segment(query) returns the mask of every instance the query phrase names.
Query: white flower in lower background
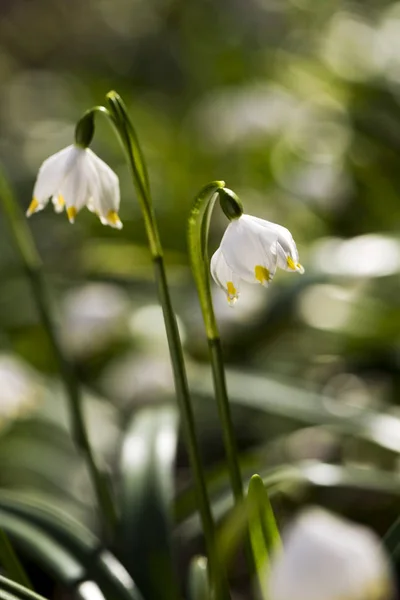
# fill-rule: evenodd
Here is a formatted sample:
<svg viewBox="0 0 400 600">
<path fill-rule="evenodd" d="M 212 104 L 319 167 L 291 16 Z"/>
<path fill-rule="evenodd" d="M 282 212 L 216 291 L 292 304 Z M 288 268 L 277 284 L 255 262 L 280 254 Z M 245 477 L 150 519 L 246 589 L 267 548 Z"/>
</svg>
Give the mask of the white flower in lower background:
<svg viewBox="0 0 400 600">
<path fill-rule="evenodd" d="M 305 511 L 290 525 L 283 536 L 284 550 L 273 559 L 269 576 L 269 600 L 389 600 L 392 596 L 393 588 L 390 568 L 380 540 L 371 530 L 333 515 L 321 509 L 313 508 Z"/>
<path fill-rule="evenodd" d="M 304 269 L 299 262 L 299 257 L 296 245 L 289 230 L 277 224 L 244 214 L 230 222 L 221 241 L 220 246 L 211 259 L 211 274 L 218 285 L 226 292 L 229 302 L 232 306 L 238 297 L 241 280 L 251 283 L 257 283 L 267 286 L 274 276 L 277 267 L 289 271 L 303 273 Z"/>
<path fill-rule="evenodd" d="M 105 162 L 98 157 L 89 149 L 73 144 L 46 159 L 40 168 L 34 188 L 33 199 L 27 211 L 28 216 L 43 209 L 48 203 L 51 197 L 56 212 L 62 212 L 65 207 L 69 221 L 73 223 L 78 212 L 85 206 L 91 211 L 96 213 L 104 225 L 109 225 L 118 229 L 122 229 L 122 223 L 118 215 L 120 196 L 118 177 Z"/>
</svg>

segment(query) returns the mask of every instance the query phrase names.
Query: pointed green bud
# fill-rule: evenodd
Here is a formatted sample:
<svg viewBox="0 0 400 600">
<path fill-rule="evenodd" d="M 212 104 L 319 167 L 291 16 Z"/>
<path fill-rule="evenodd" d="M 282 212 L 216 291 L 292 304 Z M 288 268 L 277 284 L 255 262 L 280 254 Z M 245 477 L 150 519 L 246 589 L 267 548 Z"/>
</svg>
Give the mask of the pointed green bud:
<svg viewBox="0 0 400 600">
<path fill-rule="evenodd" d="M 240 218 L 243 213 L 243 207 L 241 202 L 238 196 L 231 190 L 227 188 L 220 188 L 218 190 L 220 205 L 224 213 L 229 220 L 234 220 Z"/>
<path fill-rule="evenodd" d="M 95 130 L 94 117 L 94 111 L 95 110 L 91 109 L 86 112 L 78 122 L 75 129 L 75 144 L 82 148 L 87 148 L 90 144 L 93 138 Z"/>
</svg>

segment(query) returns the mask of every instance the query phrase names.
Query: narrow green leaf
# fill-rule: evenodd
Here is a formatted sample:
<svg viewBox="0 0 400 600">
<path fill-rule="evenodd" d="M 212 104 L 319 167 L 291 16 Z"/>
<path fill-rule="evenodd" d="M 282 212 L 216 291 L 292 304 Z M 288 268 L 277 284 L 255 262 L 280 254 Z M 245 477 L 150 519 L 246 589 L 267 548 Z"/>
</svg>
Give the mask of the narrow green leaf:
<svg viewBox="0 0 400 600">
<path fill-rule="evenodd" d="M 161 600 L 170 600 L 178 597 L 178 589 L 172 552 L 171 529 L 171 506 L 174 488 L 174 466 L 177 437 L 177 412 L 171 405 L 143 410 L 137 413 L 128 428 L 123 444 L 121 460 L 121 519 L 117 538 L 125 565 L 146 599 L 153 597 Z"/>
<path fill-rule="evenodd" d="M 80 600 L 104 600 L 104 596 L 102 591 L 96 583 L 90 580 L 86 580 L 78 585 L 75 590 L 75 596 Z"/>
<path fill-rule="evenodd" d="M 189 572 L 189 600 L 211 600 L 211 592 L 209 582 L 208 570 L 206 557 L 202 556 L 195 556 L 190 563 Z"/>
<path fill-rule="evenodd" d="M 4 593 L 4 597 L 9 596 L 15 598 L 19 600 L 46 600 L 44 597 L 36 593 L 24 586 L 12 580 L 0 575 L 0 593 Z"/>
<path fill-rule="evenodd" d="M 106 597 L 112 600 L 117 597 L 121 600 L 142 600 L 135 584 L 130 575 L 122 565 L 109 551 L 102 549 L 102 543 L 87 528 L 64 512 L 42 501 L 24 497 L 24 495 L 13 492 L 0 492 L 0 509 L 11 514 L 20 517 L 27 522 L 35 526 L 52 540 L 60 544 L 76 558 L 80 561 L 87 571 L 87 575 L 101 588 Z"/>
<path fill-rule="evenodd" d="M 34 589 L 27 575 L 14 550 L 10 542 L 6 533 L 0 527 L 0 562 L 4 568 L 9 577 L 18 583 L 30 589 Z"/>
<path fill-rule="evenodd" d="M 271 556 L 274 551 L 281 546 L 280 536 L 268 495 L 263 482 L 259 475 L 253 475 L 250 481 L 248 490 L 247 501 L 249 528 L 251 545 L 255 562 L 256 570 L 256 575 L 258 579 L 262 596 L 266 600 L 265 584 Z"/>
<path fill-rule="evenodd" d="M 396 564 L 400 556 L 400 516 L 392 525 L 386 533 L 383 539 L 383 542 L 387 550 L 392 557 Z"/>
<path fill-rule="evenodd" d="M 81 564 L 66 550 L 56 542 L 46 535 L 37 527 L 29 523 L 17 516 L 0 510 L 0 527 L 4 529 L 10 538 L 21 551 L 26 553 L 30 558 L 39 564 L 58 581 L 69 587 L 73 587 L 76 583 L 84 578 L 85 574 L 85 570 Z"/>
</svg>

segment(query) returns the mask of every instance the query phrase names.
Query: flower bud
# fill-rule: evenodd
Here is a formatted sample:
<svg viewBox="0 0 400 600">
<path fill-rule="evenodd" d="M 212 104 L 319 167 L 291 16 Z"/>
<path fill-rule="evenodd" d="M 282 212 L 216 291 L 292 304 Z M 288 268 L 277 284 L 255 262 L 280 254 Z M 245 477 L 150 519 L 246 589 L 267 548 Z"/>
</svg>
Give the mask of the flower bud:
<svg viewBox="0 0 400 600">
<path fill-rule="evenodd" d="M 241 202 L 239 198 L 236 193 L 231 190 L 227 188 L 220 188 L 218 191 L 220 203 L 222 210 L 229 220 L 239 219 L 243 213 L 243 207 Z"/>
</svg>

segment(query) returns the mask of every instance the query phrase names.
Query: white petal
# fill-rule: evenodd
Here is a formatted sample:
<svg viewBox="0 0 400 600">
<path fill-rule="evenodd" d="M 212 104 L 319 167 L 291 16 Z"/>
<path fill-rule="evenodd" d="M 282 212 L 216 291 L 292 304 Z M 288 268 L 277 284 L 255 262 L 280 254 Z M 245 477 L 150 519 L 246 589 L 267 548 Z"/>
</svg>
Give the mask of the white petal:
<svg viewBox="0 0 400 600">
<path fill-rule="evenodd" d="M 122 228 L 122 224 L 119 218 L 118 213 L 120 198 L 119 181 L 117 176 L 112 169 L 93 152 L 89 151 L 89 156 L 91 165 L 96 174 L 95 178 L 96 183 L 93 182 L 92 195 L 92 200 L 89 209 L 99 214 L 102 223 L 120 229 Z"/>
<path fill-rule="evenodd" d="M 379 540 L 372 531 L 339 518 L 322 510 L 314 509 L 305 512 L 288 528 L 284 535 L 284 552 L 276 556 L 272 563 L 269 581 L 269 600 L 382 600 L 390 597 L 391 579 L 387 560 Z"/>
<path fill-rule="evenodd" d="M 51 196 L 55 194 L 65 176 L 72 167 L 77 157 L 76 149 L 75 145 L 71 145 L 48 158 L 44 161 L 39 170 L 35 184 L 33 193 L 33 197 L 41 204 L 48 201 Z"/>
<path fill-rule="evenodd" d="M 257 223 L 246 215 L 244 215 L 238 219 L 231 222 L 226 231 L 221 242 L 221 248 L 228 264 L 242 279 L 251 283 L 262 282 L 266 284 L 271 280 L 276 270 L 276 243 L 277 235 L 272 231 L 267 232 Z M 260 269 L 264 269 L 265 279 L 257 279 Z"/>
<path fill-rule="evenodd" d="M 212 276 L 216 283 L 225 291 L 229 303 L 232 307 L 234 305 L 239 296 L 240 282 L 240 278 L 229 268 L 222 251 L 220 247 L 214 254 L 211 259 L 210 268 Z"/>
<path fill-rule="evenodd" d="M 53 195 L 52 198 L 52 202 L 56 213 L 62 213 L 65 207 L 65 203 L 64 198 L 60 195 Z"/>
<path fill-rule="evenodd" d="M 69 220 L 73 222 L 76 215 L 86 203 L 89 198 L 89 178 L 87 168 L 87 163 L 85 155 L 81 155 L 63 181 L 58 191 L 58 195 L 61 195 L 65 202 L 66 209 Z"/>
<path fill-rule="evenodd" d="M 281 225 L 274 223 L 255 217 L 250 216 L 246 216 L 256 222 L 266 230 L 277 234 L 277 243 L 276 247 L 277 255 L 277 264 L 279 268 L 289 271 L 296 271 L 300 273 L 304 273 L 304 268 L 299 263 L 299 254 L 294 240 L 289 230 Z"/>
</svg>

